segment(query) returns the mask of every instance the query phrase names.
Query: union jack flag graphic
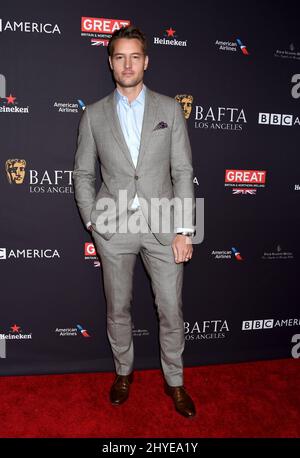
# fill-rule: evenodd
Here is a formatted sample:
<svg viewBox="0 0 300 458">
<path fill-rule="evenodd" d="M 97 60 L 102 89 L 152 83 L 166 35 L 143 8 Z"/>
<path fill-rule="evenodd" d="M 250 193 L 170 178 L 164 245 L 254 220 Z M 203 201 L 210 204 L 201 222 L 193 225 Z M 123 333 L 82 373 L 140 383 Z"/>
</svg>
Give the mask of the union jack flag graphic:
<svg viewBox="0 0 300 458">
<path fill-rule="evenodd" d="M 232 191 L 232 193 L 237 195 L 238 194 L 244 194 L 244 195 L 246 194 L 255 195 L 257 190 L 255 189 L 239 188 L 234 188 Z"/>
<path fill-rule="evenodd" d="M 109 41 L 110 40 L 104 39 L 91 39 L 91 45 L 94 46 L 107 46 Z"/>
</svg>

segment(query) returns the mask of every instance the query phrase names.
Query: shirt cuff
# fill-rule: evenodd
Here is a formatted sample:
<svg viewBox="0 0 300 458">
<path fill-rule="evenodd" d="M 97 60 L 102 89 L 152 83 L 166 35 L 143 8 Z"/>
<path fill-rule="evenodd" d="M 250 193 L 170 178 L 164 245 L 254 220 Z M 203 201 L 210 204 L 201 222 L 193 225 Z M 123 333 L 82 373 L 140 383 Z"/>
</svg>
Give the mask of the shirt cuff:
<svg viewBox="0 0 300 458">
<path fill-rule="evenodd" d="M 195 231 L 194 229 L 188 228 L 177 228 L 176 232 L 178 233 L 179 232 L 190 232 L 194 233 Z"/>
</svg>

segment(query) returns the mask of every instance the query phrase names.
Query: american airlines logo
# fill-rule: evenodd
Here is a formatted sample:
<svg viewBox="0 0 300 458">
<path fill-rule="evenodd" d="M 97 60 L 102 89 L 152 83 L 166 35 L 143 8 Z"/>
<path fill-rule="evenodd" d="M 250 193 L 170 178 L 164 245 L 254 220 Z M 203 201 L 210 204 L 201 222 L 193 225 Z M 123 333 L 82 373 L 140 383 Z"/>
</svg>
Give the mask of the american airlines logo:
<svg viewBox="0 0 300 458">
<path fill-rule="evenodd" d="M 237 42 L 231 41 L 216 40 L 215 45 L 217 45 L 219 50 L 224 51 L 236 52 L 239 45 L 239 47 L 241 51 L 244 55 L 249 55 L 249 53 L 245 45 L 242 43 L 241 39 L 237 38 L 236 41 Z"/>
</svg>

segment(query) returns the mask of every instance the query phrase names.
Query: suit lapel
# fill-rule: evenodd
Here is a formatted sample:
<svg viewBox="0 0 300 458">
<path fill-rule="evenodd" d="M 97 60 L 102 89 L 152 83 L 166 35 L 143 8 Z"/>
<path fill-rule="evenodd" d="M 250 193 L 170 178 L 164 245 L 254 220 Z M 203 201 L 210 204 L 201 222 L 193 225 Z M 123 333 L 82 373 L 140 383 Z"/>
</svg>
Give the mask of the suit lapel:
<svg viewBox="0 0 300 458">
<path fill-rule="evenodd" d="M 145 94 L 145 103 L 143 121 L 142 126 L 141 137 L 137 167 L 135 168 L 131 155 L 122 131 L 118 116 L 115 100 L 114 91 L 108 96 L 105 113 L 113 135 L 115 139 L 118 143 L 126 159 L 133 168 L 137 171 L 140 166 L 146 150 L 147 145 L 149 141 L 156 117 L 158 104 L 154 93 L 146 87 Z"/>
<path fill-rule="evenodd" d="M 141 137 L 137 166 L 136 169 L 138 170 L 141 165 L 144 156 L 146 151 L 147 145 L 150 139 L 151 134 L 154 127 L 154 124 L 156 117 L 158 105 L 157 100 L 154 93 L 146 87 L 145 98 L 145 104 L 143 120 L 142 126 Z"/>
<path fill-rule="evenodd" d="M 119 145 L 126 159 L 133 168 L 135 168 L 132 158 L 122 131 L 117 112 L 114 94 L 114 90 L 108 97 L 107 102 L 107 106 L 105 112 L 109 126 L 110 126 L 112 133 L 115 139 Z"/>
</svg>

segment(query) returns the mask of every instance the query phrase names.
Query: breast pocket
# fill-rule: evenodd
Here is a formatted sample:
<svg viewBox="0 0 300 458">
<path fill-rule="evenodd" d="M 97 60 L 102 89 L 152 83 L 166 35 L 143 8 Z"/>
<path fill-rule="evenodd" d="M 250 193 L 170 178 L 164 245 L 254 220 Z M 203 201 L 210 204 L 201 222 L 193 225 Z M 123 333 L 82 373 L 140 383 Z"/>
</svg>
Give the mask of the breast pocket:
<svg viewBox="0 0 300 458">
<path fill-rule="evenodd" d="M 159 129 L 152 131 L 152 135 L 153 137 L 162 136 L 168 136 L 170 133 L 170 129 L 168 128 L 163 128 Z"/>
</svg>

